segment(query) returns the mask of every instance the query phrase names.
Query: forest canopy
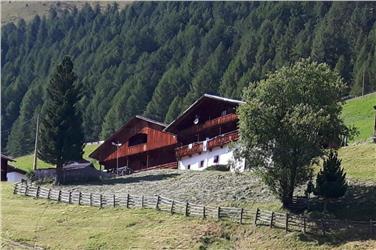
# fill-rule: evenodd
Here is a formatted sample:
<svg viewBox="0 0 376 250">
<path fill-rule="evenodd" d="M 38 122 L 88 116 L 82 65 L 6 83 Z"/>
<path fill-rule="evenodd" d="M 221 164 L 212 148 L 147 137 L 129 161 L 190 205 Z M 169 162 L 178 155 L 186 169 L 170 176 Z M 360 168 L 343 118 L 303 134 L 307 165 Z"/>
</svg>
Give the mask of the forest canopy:
<svg viewBox="0 0 376 250">
<path fill-rule="evenodd" d="M 318 62 L 324 62 L 341 74 L 347 84 L 347 94 L 358 95 L 376 90 L 376 3 L 372 2 L 179 2 L 137 2 L 121 10 L 115 4 L 103 9 L 86 5 L 80 10 L 65 11 L 58 15 L 52 8 L 48 17 L 36 17 L 27 23 L 21 19 L 17 24 L 10 23 L 2 27 L 1 36 L 2 98 L 1 111 L 2 150 L 17 157 L 33 150 L 36 116 L 40 111 L 45 99 L 46 87 L 53 70 L 66 54 L 72 57 L 79 83 L 83 90 L 80 103 L 86 142 L 105 138 L 136 114 L 142 114 L 160 121 L 169 122 L 204 92 L 240 99 L 244 87 L 265 77 L 268 73 L 307 57 Z"/>
</svg>

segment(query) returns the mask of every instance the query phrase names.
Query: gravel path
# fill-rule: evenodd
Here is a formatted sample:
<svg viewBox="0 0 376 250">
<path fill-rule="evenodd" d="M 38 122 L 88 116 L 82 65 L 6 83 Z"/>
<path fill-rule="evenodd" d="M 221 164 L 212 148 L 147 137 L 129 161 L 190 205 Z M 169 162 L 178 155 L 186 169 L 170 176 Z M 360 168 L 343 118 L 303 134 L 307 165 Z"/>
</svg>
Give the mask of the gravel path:
<svg viewBox="0 0 376 250">
<path fill-rule="evenodd" d="M 250 173 L 235 174 L 230 172 L 208 171 L 159 170 L 158 170 L 151 170 L 115 179 L 108 180 L 101 184 L 65 186 L 62 188 L 67 190 L 86 192 L 116 193 L 120 192 L 138 195 L 160 195 L 178 200 L 198 203 L 203 204 L 221 204 L 232 201 L 249 202 L 267 202 L 276 200 L 266 186 L 256 177 Z"/>
</svg>

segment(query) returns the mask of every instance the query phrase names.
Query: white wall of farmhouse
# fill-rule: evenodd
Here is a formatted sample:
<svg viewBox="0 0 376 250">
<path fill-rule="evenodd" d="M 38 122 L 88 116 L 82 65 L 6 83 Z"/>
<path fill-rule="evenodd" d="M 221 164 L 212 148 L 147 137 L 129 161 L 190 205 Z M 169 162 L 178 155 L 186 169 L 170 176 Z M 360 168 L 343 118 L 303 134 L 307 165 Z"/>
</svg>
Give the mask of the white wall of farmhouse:
<svg viewBox="0 0 376 250">
<path fill-rule="evenodd" d="M 205 169 L 210 166 L 219 165 L 224 165 L 234 163 L 236 169 L 241 172 L 244 171 L 245 165 L 245 160 L 243 159 L 239 161 L 235 161 L 233 153 L 233 149 L 232 151 L 227 144 L 222 147 L 213 148 L 211 151 L 209 150 L 201 152 L 201 154 L 195 154 L 191 156 L 186 156 L 178 161 L 178 168 L 184 170 L 198 170 L 200 171 Z M 231 171 L 235 171 L 232 168 Z M 217 159 L 217 162 L 214 161 Z"/>
</svg>

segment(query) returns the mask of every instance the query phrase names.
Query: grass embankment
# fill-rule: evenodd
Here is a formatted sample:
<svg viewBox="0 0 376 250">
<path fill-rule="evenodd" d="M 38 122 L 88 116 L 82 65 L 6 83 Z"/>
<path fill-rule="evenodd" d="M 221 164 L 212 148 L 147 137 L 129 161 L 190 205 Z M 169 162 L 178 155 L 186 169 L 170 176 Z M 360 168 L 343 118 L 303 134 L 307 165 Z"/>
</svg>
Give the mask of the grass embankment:
<svg viewBox="0 0 376 250">
<path fill-rule="evenodd" d="M 53 249 L 160 249 L 164 248 L 173 249 L 334 249 L 375 249 L 376 241 L 368 240 L 362 241 L 356 240 L 351 242 L 348 238 L 338 242 L 322 237 L 304 236 L 300 233 L 296 232 L 286 234 L 283 230 L 271 230 L 267 227 L 257 227 L 255 231 L 253 226 L 226 222 L 217 222 L 213 220 L 204 220 L 175 215 L 171 216 L 167 213 L 149 209 L 99 208 L 62 204 L 42 199 L 35 199 L 12 194 L 12 185 L 1 183 L 2 221 L 2 246 L 6 249 L 11 247 L 14 242 Z"/>
<path fill-rule="evenodd" d="M 346 125 L 349 126 L 354 126 L 358 129 L 359 133 L 351 142 L 357 142 L 366 141 L 373 135 L 373 131 L 375 112 L 372 106 L 376 105 L 376 93 L 372 93 L 365 96 L 348 100 L 343 106 L 342 116 Z"/>
<path fill-rule="evenodd" d="M 33 166 L 34 157 L 33 153 L 28 155 L 22 156 L 14 159 L 17 161 L 10 164 L 13 165 L 17 167 L 26 171 L 31 171 Z M 86 145 L 84 149 L 84 153 L 83 158 L 90 161 L 94 161 L 88 157 L 90 153 L 94 151 L 99 145 Z M 37 164 L 38 168 L 47 168 L 52 167 L 52 165 L 45 162 L 39 159 L 38 158 Z"/>
<path fill-rule="evenodd" d="M 372 181 L 376 183 L 376 144 L 364 143 L 365 144 L 352 145 L 345 147 L 339 148 L 339 156 L 342 160 L 342 165 L 346 171 L 348 179 L 363 181 Z"/>
</svg>

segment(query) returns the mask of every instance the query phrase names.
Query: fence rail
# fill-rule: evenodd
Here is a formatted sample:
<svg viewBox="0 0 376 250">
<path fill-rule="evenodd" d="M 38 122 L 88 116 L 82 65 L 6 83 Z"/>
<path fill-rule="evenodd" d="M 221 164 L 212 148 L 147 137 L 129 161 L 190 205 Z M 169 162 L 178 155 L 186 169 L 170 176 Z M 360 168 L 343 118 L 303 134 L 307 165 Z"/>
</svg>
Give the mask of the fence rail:
<svg viewBox="0 0 376 250">
<path fill-rule="evenodd" d="M 97 193 L 89 193 L 77 191 L 69 191 L 30 185 L 24 182 L 16 183 L 14 187 L 14 194 L 16 194 L 38 198 L 43 198 L 65 203 L 72 204 L 92 206 L 101 208 L 108 207 L 143 208 L 149 208 L 168 212 L 172 214 L 182 214 L 186 216 L 192 216 L 204 218 L 212 218 L 220 220 L 227 219 L 243 224 L 261 225 L 284 229 L 287 231 L 300 231 L 304 233 L 321 234 L 325 234 L 338 231 L 349 230 L 359 233 L 367 233 L 371 236 L 376 236 L 376 220 L 362 221 L 352 221 L 332 219 L 314 219 L 303 216 L 292 214 L 256 209 L 255 211 L 248 209 L 232 207 L 214 207 L 179 201 L 157 195 L 153 196 L 135 195 L 120 193 L 107 194 Z"/>
</svg>

